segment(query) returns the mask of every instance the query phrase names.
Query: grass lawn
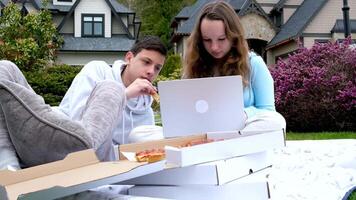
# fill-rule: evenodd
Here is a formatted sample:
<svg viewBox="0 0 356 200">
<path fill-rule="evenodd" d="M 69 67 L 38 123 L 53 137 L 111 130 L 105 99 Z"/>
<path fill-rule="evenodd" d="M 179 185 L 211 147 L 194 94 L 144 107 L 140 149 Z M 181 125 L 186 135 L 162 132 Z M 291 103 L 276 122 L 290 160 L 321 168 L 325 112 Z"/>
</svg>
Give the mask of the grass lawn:
<svg viewBox="0 0 356 200">
<path fill-rule="evenodd" d="M 352 192 L 352 193 L 348 199 L 349 200 L 356 200 L 356 191 Z"/>
<path fill-rule="evenodd" d="M 301 133 L 291 132 L 287 132 L 286 137 L 287 135 L 287 140 L 317 140 L 336 139 L 356 139 L 356 132 L 317 132 Z"/>
</svg>

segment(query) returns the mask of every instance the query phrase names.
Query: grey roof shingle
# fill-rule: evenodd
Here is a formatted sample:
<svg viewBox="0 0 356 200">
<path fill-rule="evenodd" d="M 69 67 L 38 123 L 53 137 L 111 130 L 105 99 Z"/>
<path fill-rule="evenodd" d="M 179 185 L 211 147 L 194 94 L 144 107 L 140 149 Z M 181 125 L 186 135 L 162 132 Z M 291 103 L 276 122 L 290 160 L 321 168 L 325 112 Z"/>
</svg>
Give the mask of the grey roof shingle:
<svg viewBox="0 0 356 200">
<path fill-rule="evenodd" d="M 176 18 L 189 18 L 191 14 L 191 12 L 192 6 L 187 6 L 183 8 L 175 17 Z"/>
<path fill-rule="evenodd" d="M 282 7 L 283 8 L 284 5 L 287 0 L 279 0 L 279 2 L 274 6 L 273 10 L 279 11 Z"/>
<path fill-rule="evenodd" d="M 0 4 L 3 6 L 5 6 L 7 4 L 9 0 L 0 0 Z"/>
<path fill-rule="evenodd" d="M 185 7 L 176 17 L 185 18 L 189 17 L 189 19 L 187 20 L 177 29 L 176 34 L 183 35 L 189 35 L 193 29 L 194 26 L 198 16 L 199 16 L 200 12 L 204 5 L 210 2 L 213 2 L 213 0 L 198 0 L 196 3 L 191 6 Z M 239 11 L 247 0 L 227 0 L 228 3 L 237 11 Z"/>
<path fill-rule="evenodd" d="M 121 4 L 116 1 L 118 0 L 106 0 L 112 7 L 115 11 L 117 13 L 134 13 L 134 12 Z M 60 12 L 69 12 L 72 6 L 60 5 L 53 5 L 53 1 L 49 1 L 47 7 L 48 9 L 52 10 L 56 10 Z M 42 0 L 33 0 L 34 3 L 40 8 L 44 8 L 44 5 L 42 4 Z M 6 0 L 1 0 L 4 1 Z"/>
<path fill-rule="evenodd" d="M 61 5 L 53 5 L 53 1 L 48 1 L 46 8 L 50 10 L 61 12 L 68 12 L 71 8 L 73 6 Z M 44 5 L 44 3 L 43 5 L 42 0 L 32 0 L 32 1 L 35 5 L 36 7 L 41 9 L 46 7 Z"/>
<path fill-rule="evenodd" d="M 73 35 L 64 35 L 64 43 L 60 51 L 91 51 L 96 52 L 100 51 L 107 52 L 113 51 L 114 52 L 124 52 L 129 51 L 135 42 L 135 40 L 133 39 L 128 39 L 126 35 L 114 35 L 113 34 L 111 38 L 104 38 L 100 37 L 96 38 L 95 37 L 85 38 L 74 37 Z"/>
<path fill-rule="evenodd" d="M 318 12 L 328 0 L 304 0 L 303 2 L 285 24 L 281 27 L 281 31 L 277 33 L 277 34 L 271 41 L 267 46 L 267 48 L 269 48 L 282 42 L 289 40 L 294 39 L 299 36 L 306 27 L 311 21 Z"/>
<path fill-rule="evenodd" d="M 196 3 L 189 7 L 190 8 L 186 11 L 189 16 L 189 19 L 185 21 L 182 25 L 183 26 L 178 27 L 176 34 L 190 34 L 195 24 L 196 19 L 200 13 L 201 8 L 210 1 L 208 0 L 198 0 Z"/>
<path fill-rule="evenodd" d="M 342 19 L 337 19 L 333 28 L 331 31 L 333 33 L 344 33 L 344 20 Z M 352 20 L 351 18 L 350 23 L 350 27 L 351 33 L 356 33 L 356 20 Z"/>
<path fill-rule="evenodd" d="M 243 7 L 246 2 L 247 4 L 249 0 L 226 0 L 226 2 L 227 2 L 237 11 L 238 11 Z"/>
<path fill-rule="evenodd" d="M 0 0 L 0 6 L 1 8 L 5 6 L 4 2 L 2 1 L 4 0 Z"/>
<path fill-rule="evenodd" d="M 134 13 L 134 12 L 123 5 L 117 2 L 119 1 L 116 0 L 108 0 L 109 3 L 113 6 L 114 10 L 118 13 Z"/>
</svg>

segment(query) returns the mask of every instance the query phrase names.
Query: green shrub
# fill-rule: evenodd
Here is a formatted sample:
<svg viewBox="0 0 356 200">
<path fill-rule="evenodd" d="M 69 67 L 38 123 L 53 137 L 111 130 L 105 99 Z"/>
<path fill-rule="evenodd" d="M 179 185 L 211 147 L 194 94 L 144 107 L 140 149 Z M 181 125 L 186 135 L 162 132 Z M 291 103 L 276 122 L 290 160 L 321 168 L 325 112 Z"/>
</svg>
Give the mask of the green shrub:
<svg viewBox="0 0 356 200">
<path fill-rule="evenodd" d="M 9 3 L 2 11 L 0 18 L 0 59 L 12 60 L 22 71 L 32 71 L 44 68 L 55 59 L 56 51 L 62 45 L 63 39 L 59 34 L 54 23 L 53 24 L 51 13 L 47 10 L 42 10 L 38 12 L 29 13 L 29 14 L 23 17 L 20 10 L 14 3 Z"/>
<path fill-rule="evenodd" d="M 171 54 L 167 56 L 166 61 L 163 68 L 162 69 L 160 73 L 160 76 L 166 77 L 170 77 L 174 72 L 176 69 L 180 69 L 182 65 L 181 57 L 177 54 Z"/>
<path fill-rule="evenodd" d="M 82 67 L 77 67 L 65 65 L 59 65 L 55 66 L 48 67 L 41 71 L 24 72 L 24 74 L 32 88 L 36 91 L 36 93 L 44 98 L 46 103 L 56 107 L 60 102 L 71 84 L 73 79 L 78 74 Z"/>
<path fill-rule="evenodd" d="M 155 84 L 157 87 L 157 83 L 160 81 L 172 80 L 179 79 L 181 78 L 182 64 L 180 56 L 175 54 L 170 54 L 172 55 L 168 55 L 167 59 L 164 66 L 161 71 L 160 74 L 154 82 L 154 86 Z M 158 102 L 153 102 L 152 109 L 157 112 L 160 109 L 158 104 L 156 103 Z"/>
</svg>

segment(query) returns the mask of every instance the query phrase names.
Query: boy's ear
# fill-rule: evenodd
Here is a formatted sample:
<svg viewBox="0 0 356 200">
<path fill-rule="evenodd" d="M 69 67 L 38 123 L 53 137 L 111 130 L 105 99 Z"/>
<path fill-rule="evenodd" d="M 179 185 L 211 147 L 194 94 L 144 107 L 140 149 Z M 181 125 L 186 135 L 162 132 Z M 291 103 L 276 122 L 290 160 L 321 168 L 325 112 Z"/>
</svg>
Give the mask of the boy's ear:
<svg viewBox="0 0 356 200">
<path fill-rule="evenodd" d="M 134 54 L 130 51 L 128 51 L 125 56 L 125 62 L 127 63 L 131 62 L 130 61 L 134 56 Z"/>
</svg>

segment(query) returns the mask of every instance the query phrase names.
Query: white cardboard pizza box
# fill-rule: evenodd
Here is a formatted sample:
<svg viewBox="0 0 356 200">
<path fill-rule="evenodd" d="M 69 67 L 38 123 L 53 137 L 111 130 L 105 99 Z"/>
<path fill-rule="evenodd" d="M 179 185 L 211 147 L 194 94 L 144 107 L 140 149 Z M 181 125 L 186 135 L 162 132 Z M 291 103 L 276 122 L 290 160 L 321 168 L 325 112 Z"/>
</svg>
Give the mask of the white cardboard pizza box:
<svg viewBox="0 0 356 200">
<path fill-rule="evenodd" d="M 176 168 L 169 168 L 164 170 L 125 181 L 124 180 L 124 184 L 133 185 L 192 185 L 196 184 L 217 185 L 221 185 L 242 177 L 265 168 L 272 165 L 272 161 L 268 151 L 260 152 L 232 158 L 224 160 L 217 161 L 196 165 L 186 167 Z"/>
<path fill-rule="evenodd" d="M 150 164 L 127 161 L 100 162 L 97 158 L 94 151 L 90 149 L 69 154 L 69 155 L 62 160 L 21 170 L 15 171 L 4 170 L 0 171 L 0 199 L 4 200 L 27 199 L 53 199 L 66 196 L 100 186 L 119 182 L 162 170 L 165 166 L 164 161 Z"/>
<path fill-rule="evenodd" d="M 231 199 L 242 200 L 265 200 L 269 199 L 269 189 L 264 170 L 258 172 L 239 179 L 238 179 L 227 184 L 215 186 L 213 185 L 195 185 L 173 186 L 136 186 L 129 188 L 128 192 L 130 196 L 131 195 L 144 196 L 158 198 L 164 198 L 181 200 L 203 200 L 207 199 L 212 200 Z"/>
<path fill-rule="evenodd" d="M 233 132 L 215 133 L 207 133 L 207 138 L 209 139 L 222 140 L 218 141 L 184 148 L 180 148 L 168 146 L 165 147 L 167 163 L 182 167 L 187 166 L 213 161 L 227 159 L 233 157 L 245 155 L 264 151 L 269 150 L 275 148 L 281 148 L 285 146 L 285 134 L 283 130 L 273 130 L 269 131 L 244 133 L 242 135 L 240 131 Z"/>
<path fill-rule="evenodd" d="M 261 152 L 275 148 L 280 148 L 285 146 L 285 133 L 283 129 L 279 130 L 271 130 L 251 132 L 232 131 L 228 132 L 221 132 L 202 134 L 193 136 L 181 137 L 146 142 L 123 145 L 120 146 L 120 153 L 125 152 L 135 152 L 155 148 L 165 148 L 167 164 L 171 167 L 183 167 L 231 158 Z M 203 139 L 212 139 L 216 141 L 208 143 L 188 147 L 178 148 L 192 140 L 200 140 Z M 124 156 L 120 156 L 122 159 Z"/>
</svg>

